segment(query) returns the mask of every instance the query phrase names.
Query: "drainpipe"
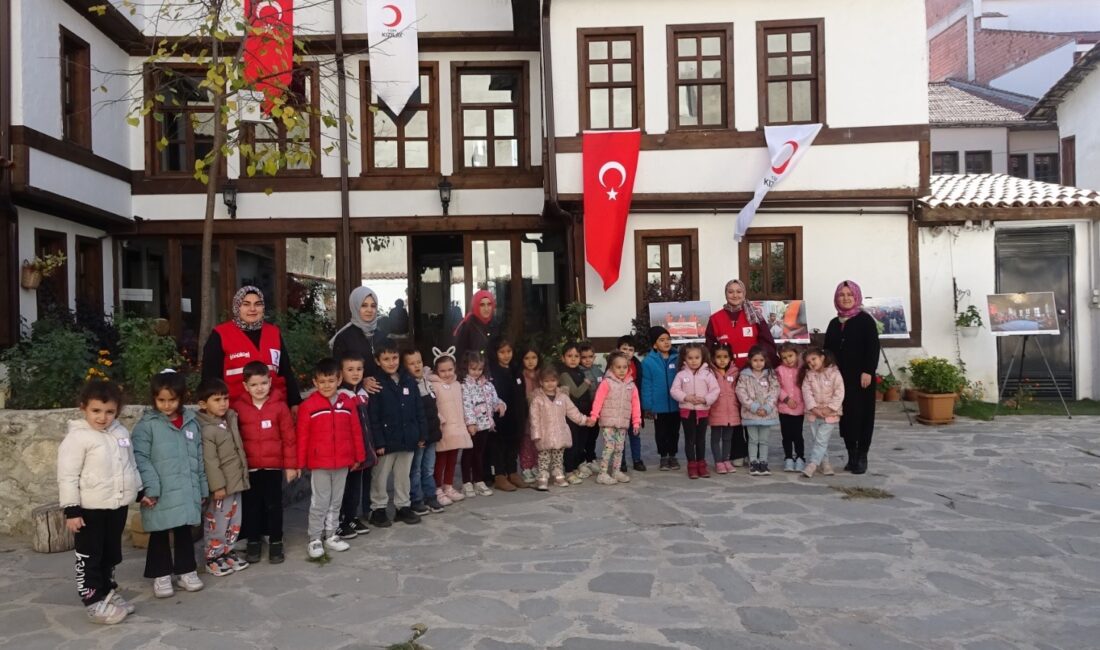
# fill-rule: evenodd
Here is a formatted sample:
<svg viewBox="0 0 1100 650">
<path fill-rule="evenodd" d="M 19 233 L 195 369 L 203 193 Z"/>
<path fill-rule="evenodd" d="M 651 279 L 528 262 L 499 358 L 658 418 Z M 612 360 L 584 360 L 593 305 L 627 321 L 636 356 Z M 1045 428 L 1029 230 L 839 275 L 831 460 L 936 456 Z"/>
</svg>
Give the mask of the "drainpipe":
<svg viewBox="0 0 1100 650">
<path fill-rule="evenodd" d="M 13 34 L 11 0 L 0 0 L 0 227 L 3 231 L 0 235 L 0 258 L 4 266 L 0 273 L 0 282 L 5 283 L 0 289 L 0 304 L 6 313 L 0 326 L 0 345 L 14 343 L 18 337 L 18 320 L 19 316 L 18 293 L 15 282 L 18 275 L 17 214 L 11 199 L 11 163 L 12 159 L 11 134 L 12 94 L 11 43 Z"/>
<path fill-rule="evenodd" d="M 343 278 L 343 282 L 337 282 L 338 299 L 349 294 L 353 282 L 350 214 L 348 142 L 346 72 L 342 15 L 342 0 L 334 0 L 335 39 L 335 61 L 337 71 L 339 126 L 340 182 L 340 205 L 341 213 L 338 275 Z"/>
</svg>

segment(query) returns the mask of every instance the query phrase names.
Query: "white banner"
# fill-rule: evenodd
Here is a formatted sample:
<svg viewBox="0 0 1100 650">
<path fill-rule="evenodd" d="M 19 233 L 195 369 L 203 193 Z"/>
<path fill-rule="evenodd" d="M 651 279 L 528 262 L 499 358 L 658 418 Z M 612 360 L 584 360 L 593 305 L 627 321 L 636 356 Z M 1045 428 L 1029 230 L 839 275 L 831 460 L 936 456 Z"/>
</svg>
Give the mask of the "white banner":
<svg viewBox="0 0 1100 650">
<path fill-rule="evenodd" d="M 418 19 L 415 0 L 366 0 L 371 87 L 395 116 L 401 114 L 410 98 L 419 86 L 418 47 Z"/>
<path fill-rule="evenodd" d="M 811 145 L 822 127 L 820 123 L 807 125 L 765 126 L 765 137 L 769 151 L 770 163 L 768 168 L 758 184 L 753 199 L 739 212 L 736 223 L 735 239 L 739 242 L 743 239 L 765 195 L 791 173 Z"/>
</svg>

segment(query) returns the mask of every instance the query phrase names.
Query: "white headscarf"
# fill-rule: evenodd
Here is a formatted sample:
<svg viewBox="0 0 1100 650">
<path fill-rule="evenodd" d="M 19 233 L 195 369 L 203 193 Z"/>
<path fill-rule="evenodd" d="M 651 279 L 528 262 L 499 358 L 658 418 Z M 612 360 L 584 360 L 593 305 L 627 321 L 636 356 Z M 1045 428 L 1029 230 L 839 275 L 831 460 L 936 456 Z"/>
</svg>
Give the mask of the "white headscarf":
<svg viewBox="0 0 1100 650">
<path fill-rule="evenodd" d="M 373 290 L 365 286 L 359 286 L 352 290 L 348 303 L 350 314 L 350 321 L 336 333 L 329 343 L 331 348 L 336 337 L 345 330 L 352 327 L 358 327 L 367 339 L 372 339 L 378 327 L 379 319 L 377 310 L 374 320 L 364 321 L 360 315 L 360 308 L 365 300 L 369 297 L 373 297 L 377 306 L 379 303 L 378 296 Z"/>
</svg>

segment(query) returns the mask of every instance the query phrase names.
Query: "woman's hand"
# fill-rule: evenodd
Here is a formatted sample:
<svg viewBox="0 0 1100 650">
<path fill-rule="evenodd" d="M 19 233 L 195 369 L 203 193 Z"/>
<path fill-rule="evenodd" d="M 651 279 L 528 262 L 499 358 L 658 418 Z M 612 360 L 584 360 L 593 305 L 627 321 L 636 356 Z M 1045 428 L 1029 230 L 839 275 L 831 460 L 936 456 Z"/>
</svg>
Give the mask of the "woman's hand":
<svg viewBox="0 0 1100 650">
<path fill-rule="evenodd" d="M 66 528 L 72 533 L 76 533 L 86 525 L 82 517 L 75 517 L 66 519 Z"/>
<path fill-rule="evenodd" d="M 865 373 L 860 374 L 860 383 L 861 387 L 865 389 L 870 386 L 873 378 L 871 374 Z"/>
<path fill-rule="evenodd" d="M 382 386 L 374 376 L 368 377 L 363 381 L 364 388 L 369 395 L 373 395 L 381 392 Z"/>
</svg>

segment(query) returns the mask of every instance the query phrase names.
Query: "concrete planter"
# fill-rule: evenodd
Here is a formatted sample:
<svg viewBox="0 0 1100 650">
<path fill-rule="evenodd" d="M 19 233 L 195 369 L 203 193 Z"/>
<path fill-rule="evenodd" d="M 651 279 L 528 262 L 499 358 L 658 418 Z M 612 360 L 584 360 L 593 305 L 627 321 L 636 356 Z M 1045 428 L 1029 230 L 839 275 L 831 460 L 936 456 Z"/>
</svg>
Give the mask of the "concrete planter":
<svg viewBox="0 0 1100 650">
<path fill-rule="evenodd" d="M 940 425 L 952 423 L 955 418 L 953 410 L 957 395 L 953 393 L 939 394 L 926 393 L 919 391 L 914 391 L 918 407 L 917 421 L 926 425 Z"/>
</svg>

